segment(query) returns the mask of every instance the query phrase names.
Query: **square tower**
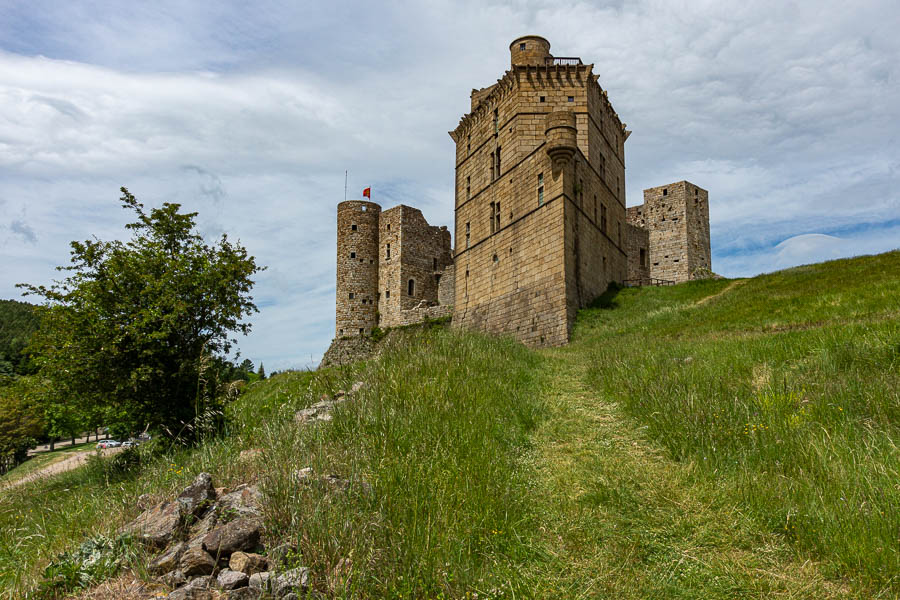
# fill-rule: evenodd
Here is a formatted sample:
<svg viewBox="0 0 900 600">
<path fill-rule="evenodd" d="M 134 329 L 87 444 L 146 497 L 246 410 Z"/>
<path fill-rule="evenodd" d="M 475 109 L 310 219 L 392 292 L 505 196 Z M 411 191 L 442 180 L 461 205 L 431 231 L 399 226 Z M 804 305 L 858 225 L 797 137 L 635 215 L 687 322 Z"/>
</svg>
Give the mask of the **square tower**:
<svg viewBox="0 0 900 600">
<path fill-rule="evenodd" d="M 711 275 L 711 259 L 708 191 L 685 180 L 643 190 L 643 205 L 627 208 L 628 223 L 647 231 L 649 259 L 647 263 L 650 278 L 678 283 Z"/>
<path fill-rule="evenodd" d="M 575 57 L 552 57 L 549 42 L 538 36 L 525 36 L 510 44 L 511 67 L 495 84 L 471 93 L 471 110 L 450 134 L 456 144 L 455 239 L 456 286 L 453 319 L 455 325 L 508 334 L 532 346 L 566 344 L 577 311 L 605 291 L 610 281 L 623 281 L 626 275 L 624 142 L 630 134 L 615 113 L 592 68 Z"/>
</svg>

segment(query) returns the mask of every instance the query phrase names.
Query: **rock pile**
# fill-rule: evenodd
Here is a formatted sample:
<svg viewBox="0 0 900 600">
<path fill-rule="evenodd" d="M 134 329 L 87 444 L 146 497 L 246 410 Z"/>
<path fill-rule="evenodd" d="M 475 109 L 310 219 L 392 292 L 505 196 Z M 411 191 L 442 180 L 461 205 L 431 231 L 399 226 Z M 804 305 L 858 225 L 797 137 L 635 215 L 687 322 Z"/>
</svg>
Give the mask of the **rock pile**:
<svg viewBox="0 0 900 600">
<path fill-rule="evenodd" d="M 364 386 L 363 382 L 355 382 L 351 388 L 349 394 L 341 390 L 335 393 L 333 397 L 325 395 L 315 404 L 307 408 L 299 410 L 295 415 L 295 421 L 299 424 L 304 424 L 316 422 L 326 422 L 332 419 L 332 409 L 337 405 L 347 401 L 352 395 L 357 393 Z"/>
<path fill-rule="evenodd" d="M 256 486 L 243 485 L 228 493 L 215 491 L 210 474 L 201 473 L 176 499 L 152 506 L 120 530 L 161 551 L 147 567 L 150 573 L 158 576 L 174 589 L 167 597 L 174 600 L 252 599 L 273 598 L 288 600 L 301 597 L 309 590 L 309 570 L 303 567 L 277 572 L 273 559 L 260 554 L 263 523 L 260 513 L 261 494 Z"/>
</svg>

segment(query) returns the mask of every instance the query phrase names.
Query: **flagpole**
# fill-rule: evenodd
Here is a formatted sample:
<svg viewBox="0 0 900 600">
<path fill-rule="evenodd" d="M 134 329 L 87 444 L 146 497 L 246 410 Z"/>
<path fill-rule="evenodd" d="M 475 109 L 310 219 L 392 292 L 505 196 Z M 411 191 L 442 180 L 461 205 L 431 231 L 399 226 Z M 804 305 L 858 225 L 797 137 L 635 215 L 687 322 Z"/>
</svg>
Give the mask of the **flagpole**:
<svg viewBox="0 0 900 600">
<path fill-rule="evenodd" d="M 343 200 L 347 201 L 347 197 L 348 179 L 348 170 L 345 170 L 345 199 Z"/>
</svg>

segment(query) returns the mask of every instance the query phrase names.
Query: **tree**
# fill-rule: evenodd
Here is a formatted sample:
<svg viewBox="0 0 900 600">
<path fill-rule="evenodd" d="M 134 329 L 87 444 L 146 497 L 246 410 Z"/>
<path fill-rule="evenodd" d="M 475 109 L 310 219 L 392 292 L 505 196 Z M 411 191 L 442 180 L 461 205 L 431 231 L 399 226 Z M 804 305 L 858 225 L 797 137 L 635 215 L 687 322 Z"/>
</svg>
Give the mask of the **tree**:
<svg viewBox="0 0 900 600">
<path fill-rule="evenodd" d="M 213 358 L 231 350 L 233 332 L 248 333 L 251 325 L 242 319 L 257 310 L 249 293 L 253 284 L 252 276 L 262 270 L 242 246 L 230 242 L 225 234 L 214 245 L 207 245 L 195 230 L 195 213 L 181 213 L 179 204 L 166 203 L 149 211 L 122 187 L 121 206 L 134 212 L 138 220 L 125 226 L 132 232 L 131 240 L 106 242 L 95 239 L 71 243 L 71 265 L 57 268 L 69 275 L 48 287 L 20 284 L 28 293 L 43 297 L 47 305 L 40 329 L 34 336 L 31 349 L 42 375 L 52 382 L 48 404 L 68 406 L 84 417 L 100 411 L 115 436 L 139 430 L 147 425 L 174 433 L 202 412 L 209 399 L 201 373 Z"/>
<path fill-rule="evenodd" d="M 36 400 L 40 393 L 40 381 L 32 377 L 0 377 L 0 429 L 0 475 L 26 458 L 28 448 L 33 447 L 45 428 L 41 416 L 41 410 Z"/>
<path fill-rule="evenodd" d="M 258 375 L 260 380 L 264 380 L 266 377 L 266 375 L 263 363 L 261 361 L 258 371 Z"/>
</svg>

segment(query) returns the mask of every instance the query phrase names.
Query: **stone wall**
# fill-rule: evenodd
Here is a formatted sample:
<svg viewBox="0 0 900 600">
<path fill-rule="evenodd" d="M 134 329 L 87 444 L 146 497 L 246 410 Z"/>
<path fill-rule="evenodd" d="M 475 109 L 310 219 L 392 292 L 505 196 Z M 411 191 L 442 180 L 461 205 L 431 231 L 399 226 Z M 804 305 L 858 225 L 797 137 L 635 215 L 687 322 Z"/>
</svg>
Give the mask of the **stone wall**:
<svg viewBox="0 0 900 600">
<path fill-rule="evenodd" d="M 456 296 L 453 324 L 496 333 L 507 333 L 530 345 L 554 345 L 566 343 L 576 312 L 606 290 L 610 281 L 621 281 L 626 277 L 624 175 L 624 141 L 628 134 L 593 75 L 591 64 L 548 65 L 549 46 L 541 46 L 541 38 L 526 37 L 511 44 L 512 68 L 495 85 L 473 92 L 473 108 L 450 135 L 456 143 Z"/>
<path fill-rule="evenodd" d="M 438 304 L 452 307 L 455 300 L 455 265 L 449 264 L 444 270 L 440 277 L 438 289 Z"/>
<path fill-rule="evenodd" d="M 708 192 L 686 181 L 681 181 L 644 190 L 644 205 L 629 208 L 628 219 L 633 225 L 647 229 L 649 233 L 650 277 L 675 282 L 689 281 L 696 269 L 711 270 L 711 259 L 709 229 Z"/>
<path fill-rule="evenodd" d="M 649 239 L 649 231 L 645 228 L 634 225 L 630 221 L 625 225 L 626 233 L 627 271 L 627 284 L 632 285 L 648 285 L 650 274 L 649 264 L 651 259 Z M 628 212 L 630 217 L 633 209 L 638 207 L 629 207 Z"/>
<path fill-rule="evenodd" d="M 337 212 L 338 219 L 336 274 L 336 337 L 368 335 L 377 323 L 378 275 L 378 235 L 380 208 L 376 203 L 359 201 L 346 201 L 339 204 Z"/>
</svg>

